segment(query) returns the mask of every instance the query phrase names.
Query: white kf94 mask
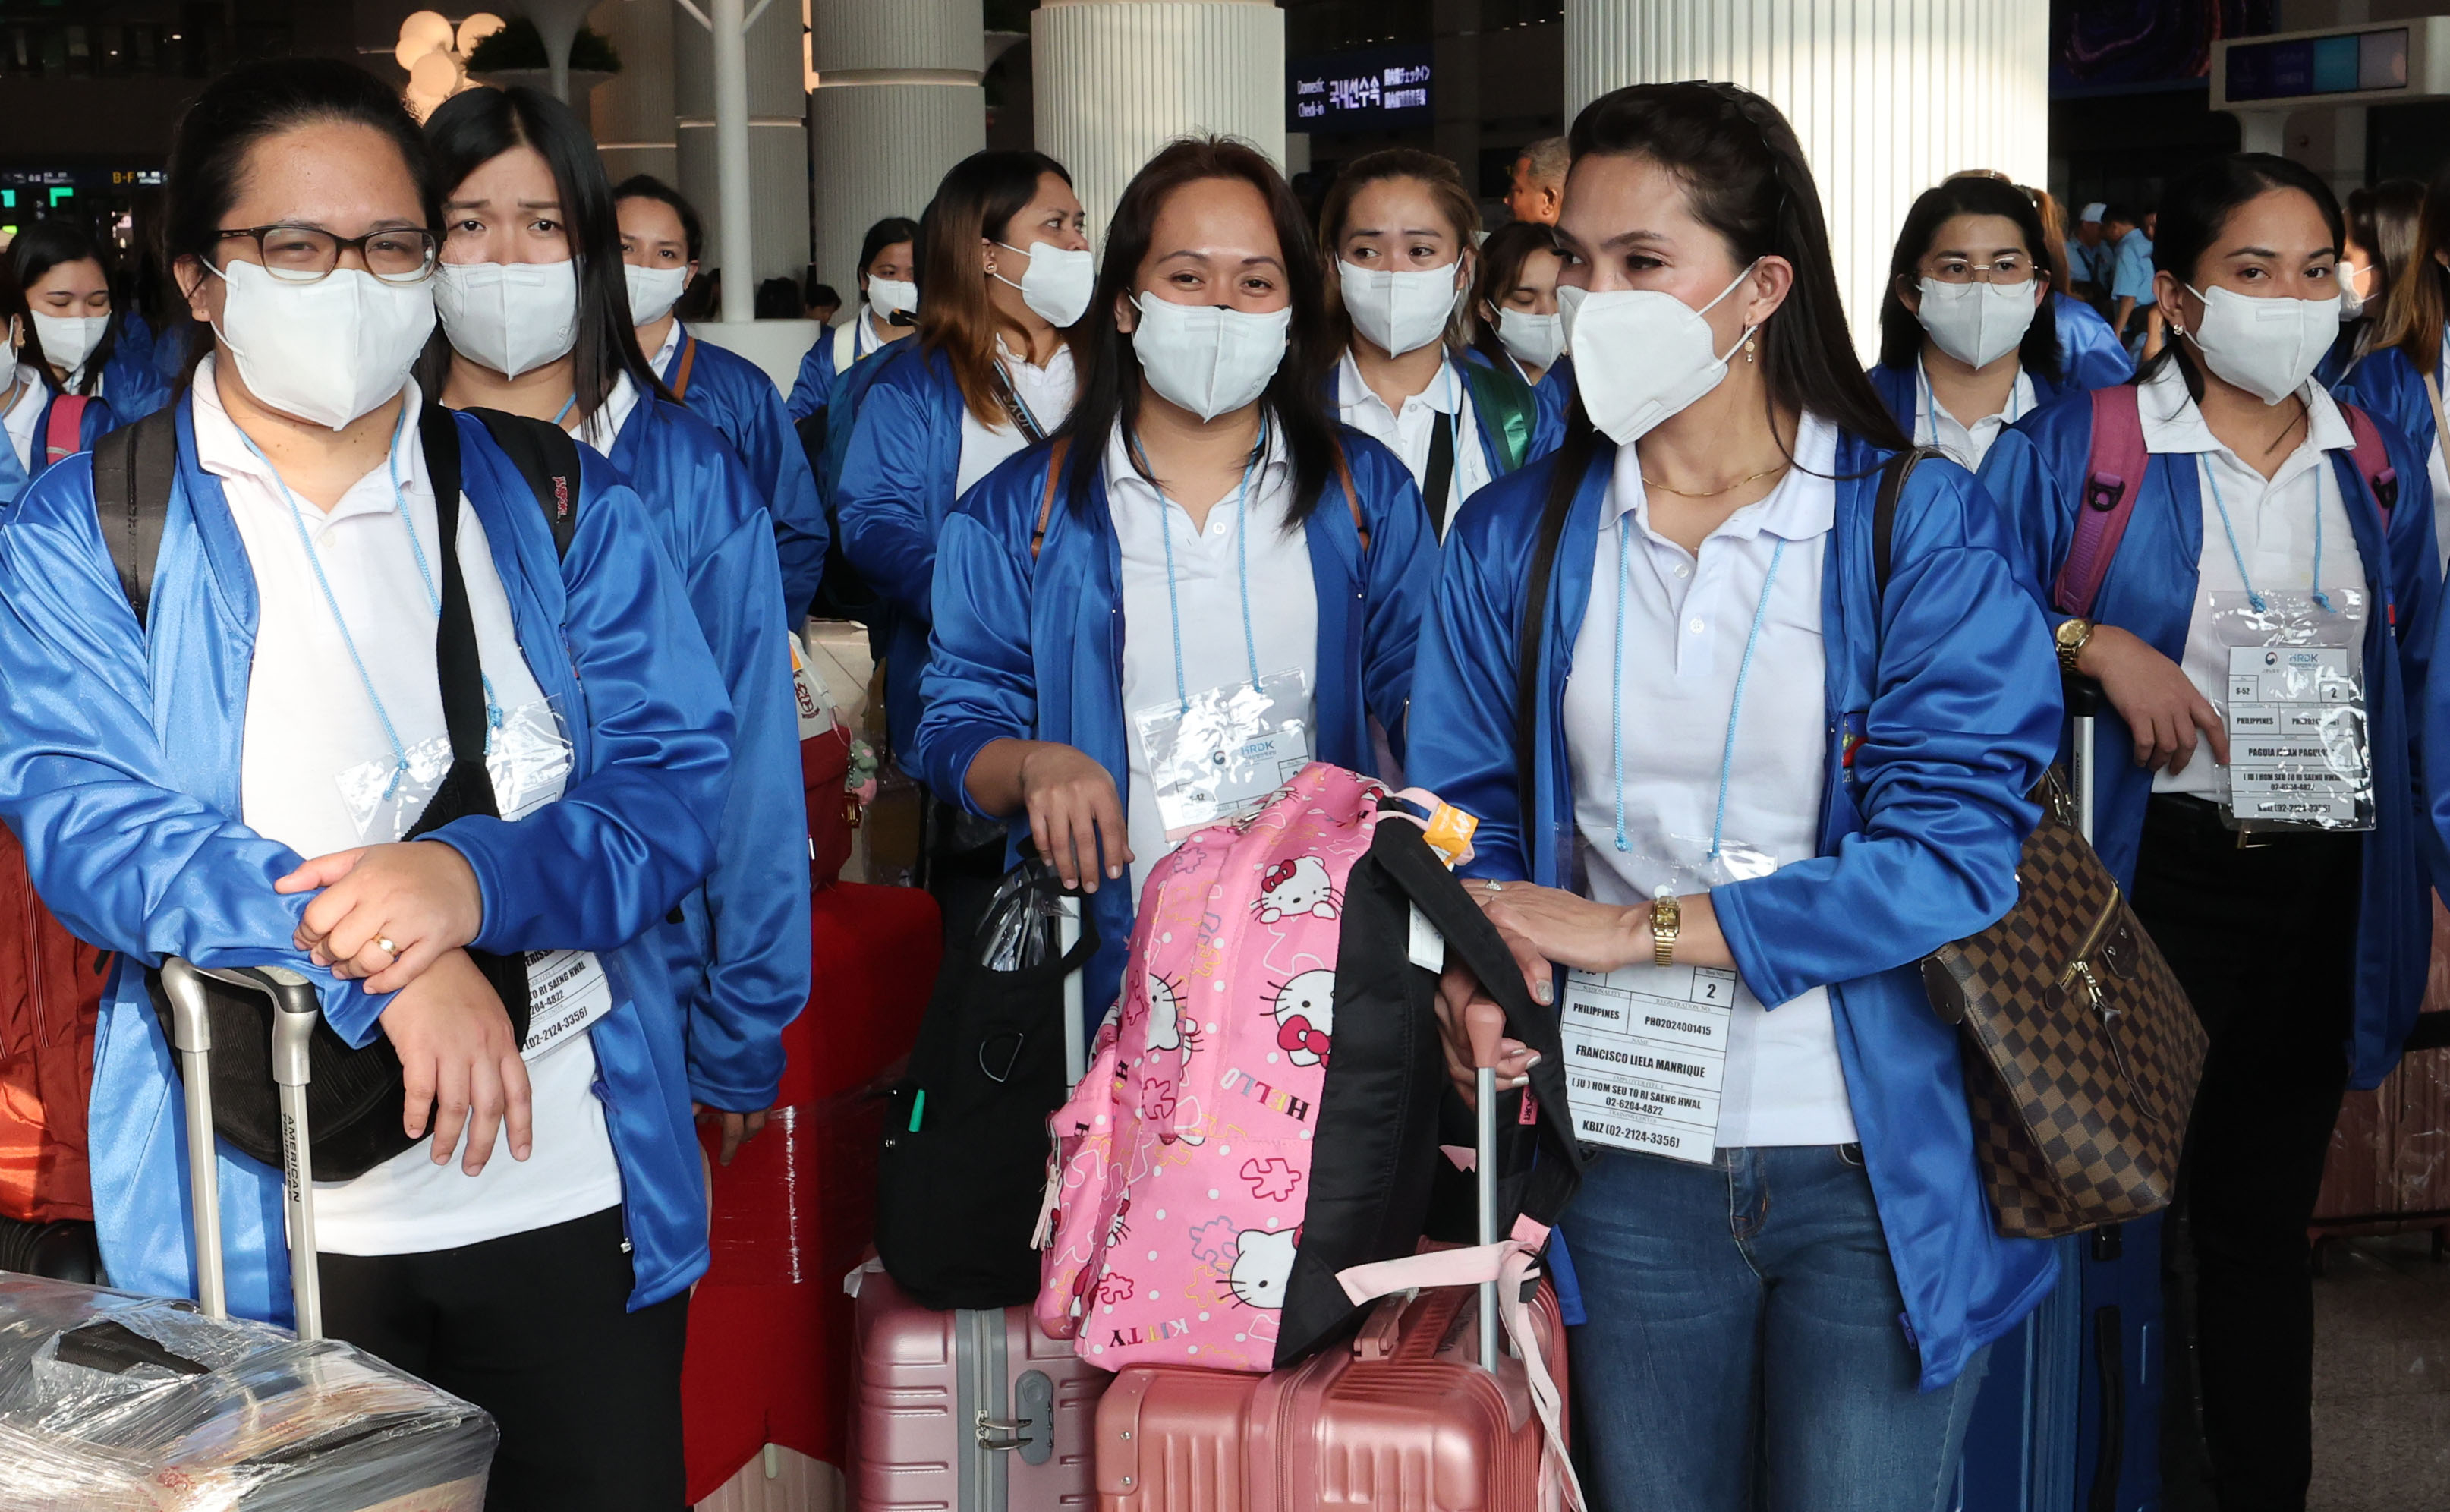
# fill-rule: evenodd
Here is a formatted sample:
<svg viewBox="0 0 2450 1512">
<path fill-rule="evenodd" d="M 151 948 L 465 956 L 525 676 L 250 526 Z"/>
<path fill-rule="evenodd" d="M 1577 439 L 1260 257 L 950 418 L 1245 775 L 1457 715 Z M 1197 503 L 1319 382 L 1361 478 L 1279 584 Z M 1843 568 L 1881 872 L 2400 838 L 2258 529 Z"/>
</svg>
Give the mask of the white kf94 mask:
<svg viewBox="0 0 2450 1512">
<path fill-rule="evenodd" d="M 1627 445 L 1715 389 L 1728 372 L 1727 359 L 1755 329 L 1748 326 L 1725 355 L 1715 352 L 1712 331 L 1702 315 L 1742 284 L 1752 270 L 1751 264 L 1699 311 L 1669 292 L 1654 290 L 1594 292 L 1566 285 L 1557 290 L 1568 351 L 1575 359 L 1575 378 L 1585 410 L 1595 426 L 1621 445 Z"/>
<path fill-rule="evenodd" d="M 381 406 L 401 390 L 437 320 L 433 282 L 389 283 L 359 269 L 339 268 L 314 283 L 282 280 L 257 262 L 233 261 L 216 271 L 228 285 L 217 334 L 232 355 L 248 392 L 270 408 L 338 431 Z"/>
<path fill-rule="evenodd" d="M 511 378 L 555 361 L 573 349 L 576 336 L 577 264 L 574 259 L 544 263 L 442 263 L 437 273 L 435 300 L 452 347 L 472 359 Z"/>
<path fill-rule="evenodd" d="M 1163 397 L 1207 421 L 1258 399 L 1281 363 L 1286 350 L 1292 310 L 1255 313 L 1218 306 L 1183 304 L 1143 293 L 1134 298 L 1139 318 L 1131 336 L 1134 352 L 1150 385 Z"/>
<path fill-rule="evenodd" d="M 1969 282 L 1959 284 L 1926 278 L 1919 281 L 1918 320 L 1942 352 L 1978 370 L 2018 348 L 2037 311 L 2032 280 L 2011 283 Z"/>
<path fill-rule="evenodd" d="M 2267 405 L 2277 405 L 2304 383 L 2339 337 L 2339 299 L 2255 298 L 2217 285 L 2207 293 L 2187 286 L 2205 304 L 2205 313 L 2191 338 L 2210 370 L 2223 379 L 2260 397 Z"/>
</svg>

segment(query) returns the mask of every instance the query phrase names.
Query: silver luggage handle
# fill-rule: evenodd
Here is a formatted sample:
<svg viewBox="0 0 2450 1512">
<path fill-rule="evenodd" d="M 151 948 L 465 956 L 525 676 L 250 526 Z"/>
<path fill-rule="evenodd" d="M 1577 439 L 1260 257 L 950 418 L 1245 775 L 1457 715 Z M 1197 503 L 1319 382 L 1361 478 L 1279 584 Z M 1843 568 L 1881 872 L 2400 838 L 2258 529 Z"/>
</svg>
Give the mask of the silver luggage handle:
<svg viewBox="0 0 2450 1512">
<path fill-rule="evenodd" d="M 174 1041 L 185 1092 L 187 1147 L 200 1305 L 208 1318 L 227 1317 L 210 1077 L 211 1037 L 204 982 L 207 979 L 271 998 L 275 1007 L 271 1057 L 282 1111 L 285 1199 L 297 1335 L 302 1342 L 321 1339 L 320 1279 L 315 1244 L 311 1156 L 306 1094 L 311 1077 L 309 1045 L 321 1008 L 314 985 L 302 975 L 282 967 L 203 968 L 176 957 L 165 960 L 160 977 L 171 1008 Z"/>
<path fill-rule="evenodd" d="M 1482 1246 L 1497 1243 L 1496 1069 L 1482 1066 L 1476 1070 L 1476 1136 L 1475 1181 L 1477 1192 L 1477 1233 Z M 1482 1282 L 1479 1290 L 1479 1352 L 1482 1368 L 1495 1374 L 1499 1359 L 1499 1307 L 1496 1281 Z"/>
<path fill-rule="evenodd" d="M 1067 1098 L 1086 1073 L 1086 1028 L 1082 1021 L 1085 963 L 1064 976 L 1062 991 L 1063 1037 Z M 1081 927 L 1079 896 L 1067 894 L 1058 898 L 1060 920 L 1059 927 L 1060 953 L 1068 956 L 1079 941 Z"/>
</svg>

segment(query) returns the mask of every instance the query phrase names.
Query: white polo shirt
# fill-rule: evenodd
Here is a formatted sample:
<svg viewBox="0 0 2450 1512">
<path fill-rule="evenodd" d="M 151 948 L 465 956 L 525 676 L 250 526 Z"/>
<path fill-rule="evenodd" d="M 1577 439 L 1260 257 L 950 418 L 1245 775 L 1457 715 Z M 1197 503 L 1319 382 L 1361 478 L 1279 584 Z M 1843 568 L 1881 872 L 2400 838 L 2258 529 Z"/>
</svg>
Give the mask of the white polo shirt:
<svg viewBox="0 0 2450 1512">
<path fill-rule="evenodd" d="M 242 821 L 308 859 L 365 843 L 335 780 L 341 771 L 393 759 L 393 750 L 306 553 L 313 551 L 364 666 L 404 746 L 446 735 L 436 658 L 436 613 L 408 539 L 412 529 L 438 580 L 437 512 L 415 421 L 422 397 L 413 380 L 406 388 L 407 415 L 388 465 L 371 470 L 327 512 L 300 497 L 295 514 L 282 484 L 221 407 L 211 356 L 195 372 L 193 417 L 198 462 L 218 478 L 255 575 L 260 606 L 246 701 L 241 779 Z M 317 1182 L 318 1246 L 335 1253 L 387 1254 L 448 1249 L 566 1222 L 619 1203 L 622 1189 L 600 1102 L 591 1090 L 597 1071 L 592 1046 L 582 1034 L 530 1062 L 535 1131 L 531 1159 L 514 1161 L 502 1140 L 479 1176 L 464 1176 L 457 1159 L 437 1167 L 428 1140 L 349 1182 Z M 477 514 L 460 505 L 457 546 L 484 672 L 502 709 L 518 710 L 544 697 L 520 650 L 509 604 Z M 539 795 L 496 792 L 506 813 Z"/>
<path fill-rule="evenodd" d="M 2035 391 L 2030 375 L 2020 366 L 2005 409 L 1967 426 L 1936 401 L 1919 352 L 1915 360 L 1916 406 L 1914 439 L 1917 446 L 1934 447 L 1970 471 L 1978 469 L 1998 434 L 2035 408 Z"/>
<path fill-rule="evenodd" d="M 1210 509 L 1204 531 L 1195 533 L 1187 510 L 1164 496 L 1134 469 L 1119 423 L 1106 449 L 1103 467 L 1109 508 L 1119 541 L 1123 642 L 1121 695 L 1130 762 L 1127 820 L 1136 894 L 1151 869 L 1171 849 L 1154 795 L 1152 766 L 1134 716 L 1150 708 L 1176 705 L 1180 695 L 1250 681 L 1253 645 L 1262 678 L 1293 669 L 1303 672 L 1312 695 L 1312 751 L 1314 755 L 1318 603 L 1304 527 L 1286 529 L 1293 494 L 1291 468 L 1279 434 L 1272 432 L 1267 456 L 1251 476 L 1249 497 L 1238 510 L 1230 493 Z M 1332 479 L 1320 507 L 1343 507 Z M 1245 548 L 1249 589 L 1248 640 L 1242 589 Z M 1167 545 L 1170 533 L 1174 591 L 1169 596 Z M 1176 612 L 1179 613 L 1180 682 L 1177 678 Z"/>
<path fill-rule="evenodd" d="M 18 363 L 11 380 L 19 386 L 17 396 L 5 414 L 0 414 L 0 424 L 23 472 L 30 475 L 34 469 L 34 459 L 38 438 L 36 434 L 49 392 L 44 378 L 29 364 Z"/>
<path fill-rule="evenodd" d="M 1450 356 L 1424 390 L 1406 398 L 1400 411 L 1391 410 L 1363 378 L 1349 346 L 1337 366 L 1338 420 L 1385 444 L 1404 460 L 1417 486 L 1426 490 L 1433 436 L 1437 428 L 1448 427 L 1453 438 L 1454 461 L 1444 521 L 1449 529 L 1462 503 L 1490 479 L 1488 461 L 1481 443 L 1469 390 L 1457 360 Z"/>
<path fill-rule="evenodd" d="M 1067 418 L 1078 393 L 1076 368 L 1070 346 L 1061 343 L 1042 369 L 1013 351 L 998 337 L 998 361 L 1042 435 L 1050 435 Z M 1012 421 L 1001 418 L 994 425 L 983 424 L 964 404 L 962 415 L 961 444 L 955 496 L 964 494 L 979 479 L 1029 443 Z"/>
<path fill-rule="evenodd" d="M 2199 579 L 2180 667 L 2200 693 L 2226 714 L 2229 650 L 2215 630 L 2210 594 L 2240 594 L 2246 588 L 2237 566 L 2241 552 L 2258 591 L 2305 593 L 2313 585 L 2317 513 L 2322 513 L 2322 588 L 2364 587 L 2366 580 L 2361 555 L 2327 453 L 2353 449 L 2354 436 L 2334 399 L 2319 383 L 2309 379 L 2299 392 L 2308 410 L 2304 437 L 2267 480 L 2212 436 L 2174 360 L 2139 385 L 2139 416 L 2148 453 L 2195 454 L 2203 532 L 2195 547 Z M 2153 774 L 2152 792 L 2188 794 L 2217 802 L 2227 796 L 2227 774 L 2211 760 L 2209 742 L 2202 742 L 2183 770 Z M 2214 491 L 2236 535 L 2237 551 L 2232 553 Z"/>
<path fill-rule="evenodd" d="M 1796 465 L 1769 496 L 1737 511 L 1692 552 L 1653 532 L 1636 447 L 1620 448 L 1602 515 L 1589 602 L 1577 635 L 1563 705 L 1579 841 L 1591 898 L 1621 906 L 1646 901 L 1670 874 L 1652 858 L 1705 850 L 1713 830 L 1735 688 L 1757 611 L 1760 618 L 1726 775 L 1722 850 L 1746 847 L 1783 866 L 1816 857 L 1828 749 L 1822 608 L 1823 562 L 1835 516 L 1838 427 L 1807 414 L 1796 440 Z M 1769 1011 L 1740 980 L 1729 1037 L 1718 1143 L 1723 1147 L 1844 1144 L 1857 1139 L 1825 988 L 1815 988 Z M 1624 851 L 1616 847 L 1619 774 L 1612 759 L 1622 730 Z M 1621 604 L 1623 684 L 1615 686 Z M 1630 532 L 1621 591 L 1620 536 Z"/>
</svg>

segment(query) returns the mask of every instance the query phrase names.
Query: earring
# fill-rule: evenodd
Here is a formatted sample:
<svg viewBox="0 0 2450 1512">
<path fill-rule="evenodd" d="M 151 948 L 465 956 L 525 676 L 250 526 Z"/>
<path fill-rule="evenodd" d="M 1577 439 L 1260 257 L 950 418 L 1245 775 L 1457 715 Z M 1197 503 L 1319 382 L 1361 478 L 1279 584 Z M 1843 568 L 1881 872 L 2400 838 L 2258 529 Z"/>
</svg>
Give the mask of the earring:
<svg viewBox="0 0 2450 1512">
<path fill-rule="evenodd" d="M 1745 340 L 1743 348 L 1745 361 L 1749 364 L 1756 362 L 1756 339 L 1748 336 Z"/>
</svg>

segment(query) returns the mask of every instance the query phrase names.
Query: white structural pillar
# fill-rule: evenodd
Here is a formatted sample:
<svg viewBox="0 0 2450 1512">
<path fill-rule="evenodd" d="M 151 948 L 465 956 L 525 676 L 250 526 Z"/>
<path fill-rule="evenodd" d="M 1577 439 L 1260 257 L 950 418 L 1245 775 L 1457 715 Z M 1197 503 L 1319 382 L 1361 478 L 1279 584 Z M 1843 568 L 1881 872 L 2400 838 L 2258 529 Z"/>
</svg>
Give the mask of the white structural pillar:
<svg viewBox="0 0 2450 1512">
<path fill-rule="evenodd" d="M 918 219 L 948 167 L 984 146 L 984 37 L 979 0 L 812 0 L 811 53 L 819 84 L 809 103 L 809 142 L 815 188 L 815 255 L 821 275 L 854 303 L 858 251 L 868 225 L 890 215 Z"/>
<path fill-rule="evenodd" d="M 1247 140 L 1282 168 L 1285 149 L 1285 54 L 1283 12 L 1268 0 L 1046 0 L 1031 14 L 1036 145 L 1067 168 L 1089 217 L 1092 242 L 1101 241 L 1106 222 L 1126 184 L 1147 160 L 1169 142 L 1188 134 L 1224 134 Z"/>
<path fill-rule="evenodd" d="M 1795 126 L 1819 186 L 1841 289 L 1859 351 L 1868 357 L 1877 345 L 1876 317 L 1896 232 L 1915 197 L 1954 171 L 1994 168 L 2028 185 L 2042 184 L 2048 167 L 2048 7 L 2027 0 L 1565 0 L 1566 100 L 1569 115 L 1610 89 L 1640 83 L 1701 79 L 1739 83 L 1774 102 Z"/>
<path fill-rule="evenodd" d="M 749 135 L 749 98 L 746 49 L 747 14 L 743 0 L 712 0 L 710 9 L 714 110 L 719 195 L 718 245 L 727 250 L 753 246 Z M 753 319 L 754 281 L 736 274 L 723 282 L 721 315 L 725 322 L 744 322 Z"/>
<path fill-rule="evenodd" d="M 678 188 L 696 204 L 707 223 L 706 264 L 723 269 L 724 320 L 749 320 L 758 281 L 778 276 L 798 277 L 807 261 L 806 125 L 797 8 L 772 0 L 678 0 L 680 13 L 671 26 L 671 68 L 675 93 Z"/>
</svg>

